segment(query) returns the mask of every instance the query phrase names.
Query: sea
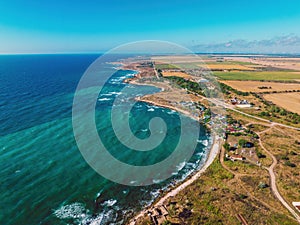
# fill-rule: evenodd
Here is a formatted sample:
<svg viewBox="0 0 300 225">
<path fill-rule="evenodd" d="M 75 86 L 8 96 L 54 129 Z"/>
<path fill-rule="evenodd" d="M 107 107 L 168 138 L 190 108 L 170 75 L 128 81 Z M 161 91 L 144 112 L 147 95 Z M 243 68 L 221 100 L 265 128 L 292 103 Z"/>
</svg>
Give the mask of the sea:
<svg viewBox="0 0 300 225">
<path fill-rule="evenodd" d="M 55 54 L 51 55 L 0 55 L 0 62 L 0 210 L 0 224 L 24 225 L 29 224 L 124 224 L 136 212 L 152 203 L 160 194 L 185 179 L 200 168 L 203 164 L 212 143 L 210 133 L 201 125 L 200 133 L 195 151 L 191 159 L 178 165 L 178 171 L 165 181 L 158 181 L 151 185 L 145 186 L 130 186 L 115 183 L 105 178 L 93 170 L 84 159 L 78 148 L 74 137 L 72 125 L 72 107 L 74 94 L 79 81 L 86 70 L 100 55 L 94 54 Z M 157 88 L 152 86 L 125 84 L 124 79 L 130 78 L 135 75 L 136 71 L 118 69 L 105 85 L 104 92 L 99 93 L 95 114 L 95 119 L 99 136 L 112 155 L 122 161 L 139 165 L 156 163 L 166 158 L 176 146 L 180 135 L 180 122 L 178 113 L 172 110 L 155 106 L 141 102 L 136 102 L 130 113 L 130 124 L 133 134 L 140 139 L 149 138 L 149 121 L 154 117 L 160 117 L 167 121 L 168 129 L 166 138 L 155 151 L 135 153 L 124 149 L 123 145 L 117 141 L 111 125 L 109 113 L 117 95 L 122 98 L 120 107 L 124 106 L 137 97 L 161 91 Z M 123 85 L 129 85 L 132 91 L 122 96 Z M 116 66 L 107 63 L 107 67 Z"/>
</svg>

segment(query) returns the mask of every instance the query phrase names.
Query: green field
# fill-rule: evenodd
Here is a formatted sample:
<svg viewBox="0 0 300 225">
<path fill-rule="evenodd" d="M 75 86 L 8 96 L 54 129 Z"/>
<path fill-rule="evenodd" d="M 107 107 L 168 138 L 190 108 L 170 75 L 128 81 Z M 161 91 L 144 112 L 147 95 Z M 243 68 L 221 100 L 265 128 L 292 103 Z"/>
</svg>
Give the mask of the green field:
<svg viewBox="0 0 300 225">
<path fill-rule="evenodd" d="M 171 64 L 155 64 L 155 68 L 158 69 L 164 70 L 165 69 L 178 69 L 179 67 L 175 65 Z"/>
<path fill-rule="evenodd" d="M 279 81 L 287 81 L 300 80 L 300 71 L 297 75 L 295 72 L 272 71 L 252 72 L 244 71 L 246 72 L 237 71 L 239 72 L 229 72 L 217 71 L 212 73 L 214 74 L 214 75 L 223 80 L 258 80 Z"/>
<path fill-rule="evenodd" d="M 228 65 L 243 65 L 248 66 L 246 65 L 250 66 L 259 65 L 257 64 L 256 64 L 249 62 L 232 61 L 225 61 L 221 62 L 213 61 L 208 61 L 204 63 L 208 65 L 213 64 Z"/>
<path fill-rule="evenodd" d="M 194 69 L 199 68 L 199 65 L 203 64 L 204 67 L 205 65 L 205 64 L 201 62 L 191 62 L 193 63 L 188 62 L 186 63 L 182 63 L 166 64 L 155 64 L 155 68 L 158 69 L 164 70 L 173 69 Z"/>
</svg>

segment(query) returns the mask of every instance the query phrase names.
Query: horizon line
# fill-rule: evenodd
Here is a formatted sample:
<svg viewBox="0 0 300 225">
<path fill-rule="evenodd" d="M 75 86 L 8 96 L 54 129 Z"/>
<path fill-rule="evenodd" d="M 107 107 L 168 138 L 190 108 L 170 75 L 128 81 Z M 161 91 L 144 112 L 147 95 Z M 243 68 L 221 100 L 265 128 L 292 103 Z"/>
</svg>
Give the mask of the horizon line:
<svg viewBox="0 0 300 225">
<path fill-rule="evenodd" d="M 0 53 L 1 56 L 10 55 L 93 55 L 104 54 L 109 51 L 102 51 L 100 52 L 41 52 L 25 53 L 27 52 L 21 53 Z M 285 55 L 300 56 L 300 53 L 273 53 L 275 52 L 271 53 L 251 52 L 194 52 L 193 54 L 213 55 L 227 55 L 225 54 L 232 55 Z M 138 54 L 136 53 L 120 53 L 123 54 Z M 169 53 L 159 53 L 156 55 L 165 54 L 171 54 Z"/>
</svg>

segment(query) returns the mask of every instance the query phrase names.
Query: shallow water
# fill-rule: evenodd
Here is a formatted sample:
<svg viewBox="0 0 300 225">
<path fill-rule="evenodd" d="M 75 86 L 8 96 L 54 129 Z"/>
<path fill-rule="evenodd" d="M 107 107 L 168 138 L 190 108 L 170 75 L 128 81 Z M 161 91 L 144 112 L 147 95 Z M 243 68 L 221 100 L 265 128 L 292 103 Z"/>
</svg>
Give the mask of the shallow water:
<svg viewBox="0 0 300 225">
<path fill-rule="evenodd" d="M 159 195 L 159 189 L 166 188 L 174 180 L 182 180 L 195 169 L 204 158 L 211 142 L 207 133 L 202 126 L 198 145 L 190 162 L 178 165 L 178 172 L 170 179 L 164 182 L 144 187 L 133 187 L 117 184 L 103 178 L 87 165 L 77 148 L 72 129 L 72 107 L 73 97 L 78 81 L 87 68 L 97 57 L 96 55 L 30 55 L 26 56 L 0 56 L 0 118 L 1 122 L 0 135 L 0 176 L 1 180 L 0 193 L 0 218 L 1 224 L 80 224 L 95 224 L 122 223 L 130 213 L 148 204 Z M 178 139 L 180 124 L 178 120 L 178 114 L 174 111 L 142 103 L 136 103 L 130 115 L 130 123 L 133 134 L 142 139 L 150 136 L 148 124 L 151 118 L 158 116 L 168 121 L 168 135 L 158 149 L 142 154 L 134 154 L 119 143 L 114 134 L 108 117 L 113 100 L 117 96 L 124 98 L 123 104 L 127 104 L 136 96 L 156 92 L 157 88 L 145 86 L 131 86 L 131 92 L 123 96 L 120 90 L 123 86 L 122 79 L 133 75 L 133 71 L 118 71 L 107 85 L 106 91 L 100 94 L 98 98 L 95 117 L 100 138 L 113 156 L 127 163 L 142 165 L 158 162 L 165 158 L 170 154 Z M 120 120 L 125 119 L 120 116 Z"/>
</svg>

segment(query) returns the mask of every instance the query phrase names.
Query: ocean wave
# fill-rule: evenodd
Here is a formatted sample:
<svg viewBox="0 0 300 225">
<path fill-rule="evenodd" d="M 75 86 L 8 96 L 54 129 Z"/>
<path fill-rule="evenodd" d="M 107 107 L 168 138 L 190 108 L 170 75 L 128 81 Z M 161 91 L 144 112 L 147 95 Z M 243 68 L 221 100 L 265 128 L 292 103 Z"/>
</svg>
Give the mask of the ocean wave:
<svg viewBox="0 0 300 225">
<path fill-rule="evenodd" d="M 157 184 L 163 181 L 164 180 L 157 179 L 153 179 L 153 183 L 156 183 Z"/>
<path fill-rule="evenodd" d="M 109 199 L 111 200 L 108 200 L 102 203 L 102 206 L 110 207 L 116 204 L 117 202 L 117 200 L 113 199 Z"/>
<path fill-rule="evenodd" d="M 108 101 L 112 99 L 109 98 L 99 98 L 98 101 Z"/>
<path fill-rule="evenodd" d="M 175 114 L 177 112 L 174 110 L 170 110 L 172 111 L 168 111 L 167 114 Z"/>
<path fill-rule="evenodd" d="M 158 197 L 160 193 L 160 190 L 153 190 L 155 191 L 151 191 L 150 194 L 152 197 L 154 199 Z"/>
<path fill-rule="evenodd" d="M 179 171 L 183 169 L 186 164 L 185 160 L 184 162 L 183 162 L 176 166 L 177 170 Z"/>
<path fill-rule="evenodd" d="M 115 209 L 105 210 L 102 212 L 95 215 L 91 214 L 89 210 L 85 208 L 84 204 L 76 202 L 68 205 L 61 206 L 59 209 L 55 210 L 53 214 L 58 218 L 62 220 L 69 219 L 67 220 L 72 220 L 72 224 L 89 225 L 93 224 L 94 225 L 108 224 L 109 222 L 113 221 L 117 221 L 117 217 L 118 215 Z M 110 207 L 114 205 L 117 201 L 112 199 L 102 203 Z"/>
<path fill-rule="evenodd" d="M 61 206 L 60 208 L 54 211 L 54 215 L 58 218 L 60 219 L 81 218 L 86 217 L 86 214 L 88 211 L 82 203 L 71 203 L 73 204 Z"/>
<path fill-rule="evenodd" d="M 203 144 L 206 148 L 208 146 L 209 140 L 205 139 L 206 140 L 197 140 L 197 142 Z"/>
</svg>

